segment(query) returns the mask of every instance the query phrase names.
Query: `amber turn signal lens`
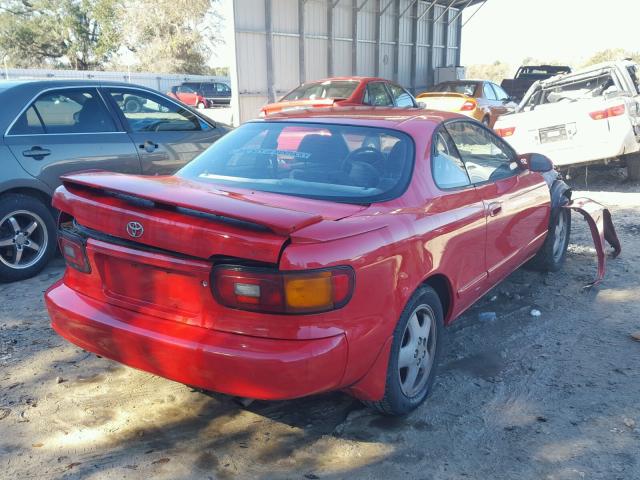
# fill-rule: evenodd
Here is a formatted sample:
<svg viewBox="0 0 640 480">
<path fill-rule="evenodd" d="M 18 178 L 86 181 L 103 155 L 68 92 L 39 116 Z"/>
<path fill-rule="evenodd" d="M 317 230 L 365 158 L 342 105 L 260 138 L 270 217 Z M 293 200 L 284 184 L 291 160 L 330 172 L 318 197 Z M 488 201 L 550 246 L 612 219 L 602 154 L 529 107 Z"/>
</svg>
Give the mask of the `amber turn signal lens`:
<svg viewBox="0 0 640 480">
<path fill-rule="evenodd" d="M 212 276 L 212 291 L 219 303 L 232 308 L 269 313 L 297 314 L 322 312 L 340 308 L 348 302 L 352 294 L 354 286 L 354 271 L 349 267 L 343 266 L 317 270 L 286 272 L 263 268 L 222 265 L 214 268 Z"/>
</svg>

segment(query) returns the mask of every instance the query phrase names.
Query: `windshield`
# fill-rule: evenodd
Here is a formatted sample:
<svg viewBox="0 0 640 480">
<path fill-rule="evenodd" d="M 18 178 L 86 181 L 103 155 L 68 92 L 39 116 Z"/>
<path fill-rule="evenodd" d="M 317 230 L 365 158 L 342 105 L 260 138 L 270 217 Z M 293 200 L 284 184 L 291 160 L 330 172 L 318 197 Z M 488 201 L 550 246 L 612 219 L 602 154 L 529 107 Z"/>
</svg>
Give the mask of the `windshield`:
<svg viewBox="0 0 640 480">
<path fill-rule="evenodd" d="M 310 83 L 301 85 L 281 99 L 281 101 L 289 101 L 309 99 L 314 100 L 314 99 L 337 98 L 349 98 L 360 83 L 357 81 L 326 81 L 322 82 Z"/>
<path fill-rule="evenodd" d="M 380 128 L 325 124 L 311 124 L 288 122 L 256 122 L 245 124 L 226 135 L 176 174 L 180 177 L 232 187 L 350 203 L 370 203 L 394 198 L 404 191 L 408 183 L 413 163 L 414 152 L 413 141 L 404 133 Z"/>
<path fill-rule="evenodd" d="M 447 92 L 458 93 L 463 94 L 469 96 L 474 96 L 477 87 L 477 83 L 469 82 L 461 83 L 463 82 L 445 82 L 436 85 L 427 91 L 434 92 Z"/>
</svg>

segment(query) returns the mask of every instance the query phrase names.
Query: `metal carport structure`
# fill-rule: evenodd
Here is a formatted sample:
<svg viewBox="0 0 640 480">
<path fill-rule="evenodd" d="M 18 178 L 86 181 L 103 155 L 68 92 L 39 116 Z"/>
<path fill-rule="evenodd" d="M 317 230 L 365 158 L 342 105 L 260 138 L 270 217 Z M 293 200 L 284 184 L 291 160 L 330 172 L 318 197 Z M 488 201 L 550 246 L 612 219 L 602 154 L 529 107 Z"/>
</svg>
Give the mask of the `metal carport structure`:
<svg viewBox="0 0 640 480">
<path fill-rule="evenodd" d="M 334 76 L 349 76 L 353 75 L 378 76 L 392 79 L 414 92 L 433 84 L 435 68 L 459 65 L 463 10 L 474 5 L 480 8 L 487 0 L 233 0 L 233 34 L 229 47 L 235 50 L 235 58 L 231 70 L 232 87 L 235 93 L 233 103 L 235 124 L 255 117 L 263 105 L 276 99 L 299 84 L 306 81 Z"/>
</svg>

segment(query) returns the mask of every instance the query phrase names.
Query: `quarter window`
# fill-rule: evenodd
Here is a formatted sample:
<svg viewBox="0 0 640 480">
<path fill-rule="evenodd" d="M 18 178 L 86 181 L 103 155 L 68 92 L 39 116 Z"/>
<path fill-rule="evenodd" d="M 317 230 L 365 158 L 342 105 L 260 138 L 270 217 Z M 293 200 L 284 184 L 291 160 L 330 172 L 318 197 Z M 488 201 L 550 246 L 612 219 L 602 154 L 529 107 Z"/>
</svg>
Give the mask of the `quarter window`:
<svg viewBox="0 0 640 480">
<path fill-rule="evenodd" d="M 384 84 L 381 82 L 368 83 L 368 85 L 365 94 L 364 103 L 368 105 L 377 106 L 393 106 L 394 104 L 386 89 Z"/>
<path fill-rule="evenodd" d="M 433 136 L 432 159 L 431 161 L 434 180 L 437 186 L 442 189 L 448 189 L 465 187 L 470 185 L 471 183 L 463 162 L 460 157 L 450 136 L 443 128 Z"/>
<path fill-rule="evenodd" d="M 501 140 L 481 126 L 466 121 L 458 121 L 447 124 L 446 128 L 452 139 L 465 165 L 471 182 L 475 184 L 490 181 L 494 181 L 517 174 L 519 168 L 512 152 Z"/>
<path fill-rule="evenodd" d="M 396 85 L 392 84 L 387 84 L 392 95 L 394 99 L 395 105 L 398 107 L 414 107 L 415 105 L 412 97 L 407 91 L 400 87 Z"/>
<path fill-rule="evenodd" d="M 498 100 L 502 101 L 507 100 L 510 98 L 508 94 L 499 86 L 495 84 L 491 84 L 496 94 Z"/>
<path fill-rule="evenodd" d="M 43 134 L 100 133 L 116 131 L 116 127 L 109 112 L 95 89 L 72 89 L 68 90 L 58 90 L 47 92 L 39 96 L 36 100 L 18 119 L 8 134 Z"/>
<path fill-rule="evenodd" d="M 193 131 L 208 130 L 210 127 L 189 110 L 168 100 L 144 91 L 134 91 L 123 89 L 109 89 L 109 93 L 121 111 L 133 132 L 168 131 Z"/>
</svg>

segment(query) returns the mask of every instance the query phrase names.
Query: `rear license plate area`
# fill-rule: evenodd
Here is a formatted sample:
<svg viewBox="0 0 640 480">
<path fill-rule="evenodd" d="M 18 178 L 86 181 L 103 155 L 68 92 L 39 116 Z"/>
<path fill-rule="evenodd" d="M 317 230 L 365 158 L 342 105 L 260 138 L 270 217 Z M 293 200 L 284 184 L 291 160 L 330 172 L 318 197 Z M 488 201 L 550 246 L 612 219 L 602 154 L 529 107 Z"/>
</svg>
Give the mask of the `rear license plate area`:
<svg viewBox="0 0 640 480">
<path fill-rule="evenodd" d="M 552 143 L 567 140 L 568 137 L 566 125 L 560 125 L 541 129 L 540 128 L 539 132 L 540 143 Z"/>
</svg>

